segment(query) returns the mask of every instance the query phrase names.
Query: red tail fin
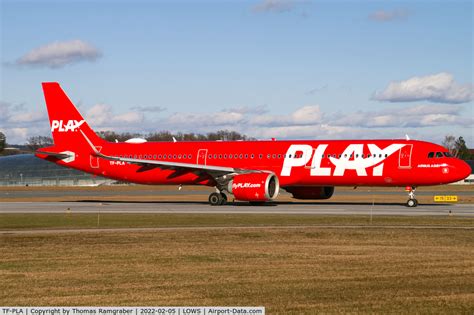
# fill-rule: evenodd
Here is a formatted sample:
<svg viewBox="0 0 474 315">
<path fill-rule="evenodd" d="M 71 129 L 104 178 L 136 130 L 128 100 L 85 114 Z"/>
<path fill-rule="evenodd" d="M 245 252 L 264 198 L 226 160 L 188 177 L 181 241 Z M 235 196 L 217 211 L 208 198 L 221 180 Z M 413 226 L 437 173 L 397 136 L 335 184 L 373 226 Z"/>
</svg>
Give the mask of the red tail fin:
<svg viewBox="0 0 474 315">
<path fill-rule="evenodd" d="M 95 134 L 61 88 L 59 84 L 55 82 L 47 82 L 42 84 L 47 108 L 50 121 L 51 130 L 55 145 L 61 147 L 68 147 L 72 145 L 81 146 L 86 145 L 89 147 L 82 134 L 81 130 L 95 145 L 104 143 L 104 141 Z"/>
</svg>

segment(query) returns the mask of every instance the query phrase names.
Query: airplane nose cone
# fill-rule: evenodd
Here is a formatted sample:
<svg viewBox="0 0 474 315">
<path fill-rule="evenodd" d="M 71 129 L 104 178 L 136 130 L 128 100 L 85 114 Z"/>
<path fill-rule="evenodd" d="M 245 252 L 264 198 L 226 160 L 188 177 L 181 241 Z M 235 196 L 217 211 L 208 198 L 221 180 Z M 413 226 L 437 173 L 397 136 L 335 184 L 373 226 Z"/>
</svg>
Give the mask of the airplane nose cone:
<svg viewBox="0 0 474 315">
<path fill-rule="evenodd" d="M 457 167 L 459 176 L 460 175 L 460 180 L 467 178 L 472 172 L 470 165 L 466 163 L 467 162 L 461 160 L 458 167 Z"/>
</svg>

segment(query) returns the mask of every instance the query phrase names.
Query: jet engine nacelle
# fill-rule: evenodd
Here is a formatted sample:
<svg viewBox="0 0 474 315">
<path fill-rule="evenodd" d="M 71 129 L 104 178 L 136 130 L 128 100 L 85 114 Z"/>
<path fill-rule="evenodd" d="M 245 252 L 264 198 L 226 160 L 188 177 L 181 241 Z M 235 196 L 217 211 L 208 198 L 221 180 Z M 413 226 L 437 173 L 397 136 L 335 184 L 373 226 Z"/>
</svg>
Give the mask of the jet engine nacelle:
<svg viewBox="0 0 474 315">
<path fill-rule="evenodd" d="M 234 195 L 235 199 L 243 201 L 267 201 L 275 199 L 278 195 L 279 191 L 279 181 L 277 176 L 272 173 L 250 173 L 248 174 L 240 174 L 233 177 L 228 186 L 228 191 Z"/>
<path fill-rule="evenodd" d="M 285 190 L 292 194 L 294 199 L 311 199 L 315 200 L 320 199 L 329 199 L 333 195 L 334 191 L 334 186 L 324 186 L 320 187 L 308 186 L 293 186 L 291 187 L 285 187 Z"/>
</svg>

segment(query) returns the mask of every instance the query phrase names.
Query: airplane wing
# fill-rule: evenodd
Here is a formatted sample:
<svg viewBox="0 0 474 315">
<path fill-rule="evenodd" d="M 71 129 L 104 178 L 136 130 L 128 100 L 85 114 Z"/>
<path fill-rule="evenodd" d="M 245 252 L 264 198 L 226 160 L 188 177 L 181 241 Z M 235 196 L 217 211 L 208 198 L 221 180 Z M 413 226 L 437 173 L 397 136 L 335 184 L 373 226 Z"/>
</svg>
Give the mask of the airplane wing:
<svg viewBox="0 0 474 315">
<path fill-rule="evenodd" d="M 92 143 L 82 131 L 80 130 L 86 140 L 89 144 L 95 155 L 98 157 L 109 160 L 126 162 L 146 166 L 154 166 L 158 167 L 162 169 L 179 169 L 193 171 L 203 171 L 210 174 L 211 176 L 216 177 L 231 174 L 253 173 L 257 172 L 261 172 L 260 170 L 242 169 L 238 168 L 215 166 L 187 163 L 172 162 L 166 161 L 144 159 L 140 159 L 121 157 L 112 156 L 106 155 L 98 151 Z"/>
</svg>

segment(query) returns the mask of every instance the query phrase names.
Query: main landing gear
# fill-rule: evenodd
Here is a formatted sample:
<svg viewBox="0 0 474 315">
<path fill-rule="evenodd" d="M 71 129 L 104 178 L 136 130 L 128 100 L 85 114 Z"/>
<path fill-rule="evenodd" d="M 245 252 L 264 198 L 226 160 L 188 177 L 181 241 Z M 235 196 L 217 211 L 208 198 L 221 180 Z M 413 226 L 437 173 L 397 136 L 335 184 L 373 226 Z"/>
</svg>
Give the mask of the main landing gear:
<svg viewBox="0 0 474 315">
<path fill-rule="evenodd" d="M 226 194 L 222 193 L 214 192 L 209 195 L 209 201 L 210 205 L 215 206 L 221 205 L 225 205 L 227 202 L 227 198 Z"/>
<path fill-rule="evenodd" d="M 406 186 L 406 191 L 408 191 L 408 195 L 409 199 L 407 201 L 406 206 L 409 207 L 416 207 L 418 204 L 418 202 L 416 198 L 415 197 L 415 193 L 416 187 L 412 187 L 408 186 L 407 188 Z"/>
</svg>

